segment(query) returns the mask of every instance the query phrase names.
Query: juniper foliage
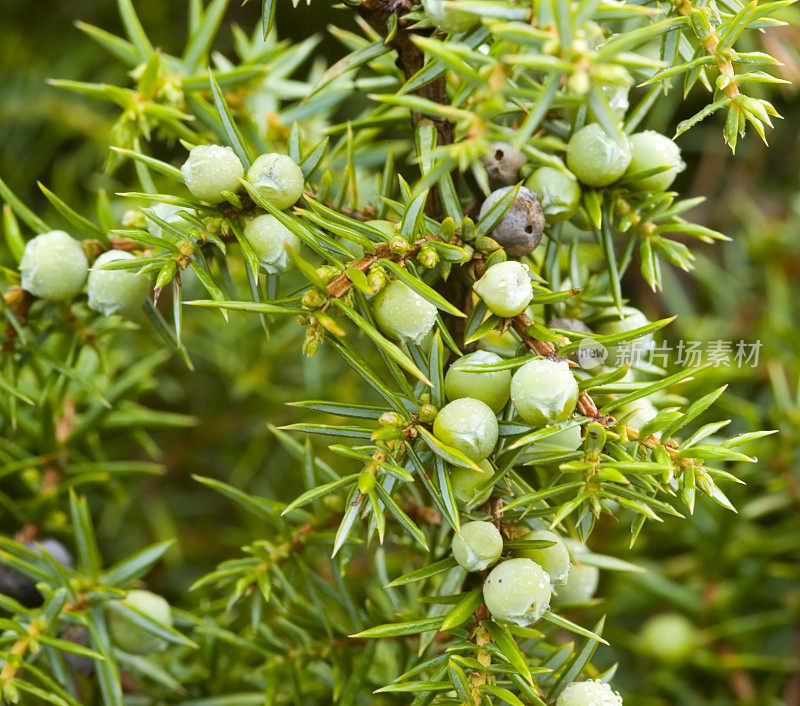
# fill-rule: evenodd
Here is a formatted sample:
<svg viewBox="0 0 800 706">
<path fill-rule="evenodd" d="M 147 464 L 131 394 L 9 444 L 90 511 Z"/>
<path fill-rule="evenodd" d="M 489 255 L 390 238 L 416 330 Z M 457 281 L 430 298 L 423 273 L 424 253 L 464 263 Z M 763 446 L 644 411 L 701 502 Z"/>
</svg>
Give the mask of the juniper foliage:
<svg viewBox="0 0 800 706">
<path fill-rule="evenodd" d="M 0 564 L 36 582 L 43 604 L 30 607 L 2 594 L 0 696 L 11 703 L 231 705 L 273 703 L 553 704 L 569 683 L 590 677 L 617 684 L 635 703 L 780 702 L 793 692 L 788 642 L 798 611 L 791 552 L 797 549 L 795 449 L 797 433 L 796 359 L 790 354 L 767 362 L 768 382 L 741 376 L 727 394 L 714 366 L 573 369 L 581 391 L 574 419 L 543 427 L 523 423 L 508 406 L 499 415 L 499 440 L 487 468 L 435 436 L 431 421 L 447 401 L 443 377 L 454 359 L 480 346 L 498 352 L 502 362 L 474 365 L 474 372 L 515 371 L 532 358 L 569 359 L 587 334 L 546 324 L 555 318 L 578 319 L 595 331 L 638 300 L 622 291 L 667 290 L 665 317 L 624 332 L 591 337 L 614 347 L 678 329 L 690 337 L 701 307 L 675 293 L 697 259 L 698 286 L 717 293 L 719 271 L 704 246 L 726 236 L 687 217 L 702 200 L 637 186 L 664 169 L 633 173 L 604 188 L 582 187 L 578 211 L 567 223 L 548 219 L 542 244 L 523 259 L 533 276 L 533 300 L 526 312 L 502 320 L 473 295 L 472 286 L 487 268 L 508 258 L 493 232 L 519 191 L 516 184 L 482 217 L 479 206 L 493 186 L 482 162 L 503 141 L 526 156 L 519 182 L 543 165 L 566 173 L 565 147 L 574 131 L 594 122 L 617 144 L 641 128 L 669 97 L 676 137 L 713 124 L 733 151 L 749 129 L 765 140 L 777 112 L 768 99 L 777 59 L 757 46 L 759 32 L 782 25 L 788 2 L 648 2 L 460 0 L 445 5 L 467 13 L 469 28 L 453 35 L 432 27 L 427 9 L 408 0 L 363 0 L 342 5 L 333 32 L 342 55 L 328 67 L 315 56 L 318 38 L 283 43 L 272 24 L 278 0 L 264 0 L 261 23 L 247 32 L 234 25 L 234 58 L 213 51 L 229 0 L 188 1 L 186 46 L 173 54 L 154 46 L 129 0 L 117 0 L 125 36 L 84 24 L 77 26 L 129 72 L 126 86 L 54 79 L 57 88 L 115 107 L 104 177 L 94 211 L 78 210 L 41 184 L 52 211 L 36 214 L 0 180 L 4 235 L 0 494 L 10 538 L 0 537 Z M 246 545 L 179 588 L 171 626 L 125 605 L 120 598 L 182 562 L 173 540 L 125 539 L 130 554 L 107 550 L 107 536 L 125 534 L 109 505 L 127 502 L 170 465 L 157 440 L 195 425 L 192 406 L 176 410 L 168 400 L 215 368 L 224 369 L 230 396 L 264 386 L 258 363 L 267 353 L 277 361 L 282 392 L 258 390 L 269 402 L 290 400 L 301 420 L 266 419 L 254 408 L 243 435 L 251 457 L 229 471 L 233 449 L 222 452 L 212 475 L 195 477 L 216 524 L 231 506 L 251 536 Z M 601 598 L 553 605 L 534 626 L 494 621 L 483 603 L 481 574 L 466 574 L 450 555 L 450 540 L 468 520 L 490 520 L 503 532 L 506 556 L 550 546 L 522 538 L 533 527 L 549 527 L 572 539 L 573 565 L 601 569 Z M 79 239 L 90 260 L 112 248 L 137 255 L 110 268 L 149 274 L 155 285 L 140 320 L 99 316 L 81 298 L 63 305 L 39 301 L 20 287 L 18 265 L 30 237 L 58 228 Z M 301 168 L 306 186 L 296 205 L 280 211 L 247 178 L 217 206 L 190 195 L 179 167 L 193 145 L 229 145 L 246 168 L 263 152 L 287 153 Z M 437 309 L 434 332 L 420 342 L 390 340 L 375 320 L 374 296 L 396 279 Z M 692 638 L 691 677 L 663 662 L 655 671 L 639 632 L 644 618 L 666 604 L 702 627 Z M 254 216 L 271 214 L 302 246 L 286 249 L 294 267 L 285 274 L 266 273 L 243 228 Z M 752 337 L 731 312 L 761 291 L 757 281 L 749 291 L 714 296 L 707 308 L 732 337 Z M 120 617 L 161 641 L 163 649 L 143 656 L 119 650 L 108 624 Z M 144 494 L 141 509 L 158 537 L 170 535 L 176 506 Z M 483 473 L 487 502 L 463 503 L 451 481 L 457 468 Z M 730 270 L 748 281 L 760 241 L 752 234 L 732 244 Z M 786 262 L 772 260 L 763 278 L 775 307 L 786 312 Z M 74 551 L 74 567 L 31 543 L 52 535 Z M 583 437 L 577 450 L 548 443 L 576 421 Z M 291 464 L 288 476 L 261 441 L 264 424 Z M 645 424 L 634 424 L 635 407 L 647 398 L 659 409 Z M 663 519 L 682 530 L 667 549 L 657 544 Z M 790 223 L 774 239 L 797 249 Z M 329 389 L 330 397 L 305 399 L 305 389 Z M 774 339 L 781 329 L 766 322 L 760 338 Z M 322 383 L 330 375 L 348 380 L 345 387 Z M 313 361 L 295 367 L 298 347 Z M 765 611 L 744 605 L 757 593 Z M 731 412 L 742 420 L 726 435 Z"/>
</svg>

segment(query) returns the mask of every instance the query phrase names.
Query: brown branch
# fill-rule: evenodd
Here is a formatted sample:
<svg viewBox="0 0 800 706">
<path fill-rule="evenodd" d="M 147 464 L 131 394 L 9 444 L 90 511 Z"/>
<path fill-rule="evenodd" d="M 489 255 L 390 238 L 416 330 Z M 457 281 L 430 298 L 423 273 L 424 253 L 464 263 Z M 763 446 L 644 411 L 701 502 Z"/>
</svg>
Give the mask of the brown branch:
<svg viewBox="0 0 800 706">
<path fill-rule="evenodd" d="M 403 17 L 413 6 L 413 0 L 364 0 L 359 7 L 360 15 L 381 32 L 392 14 L 398 16 L 398 28 L 388 43 L 397 53 L 396 63 L 408 80 L 424 67 L 425 60 L 424 52 L 414 42 L 415 33 L 407 29 L 408 23 Z M 454 141 L 453 124 L 443 118 L 426 116 L 418 112 L 412 112 L 412 122 L 415 128 L 424 120 L 428 120 L 436 127 L 439 145 L 450 144 Z M 447 104 L 446 85 L 446 76 L 442 75 L 416 91 L 417 95 L 438 103 Z"/>
<path fill-rule="evenodd" d="M 394 49 L 397 55 L 396 64 L 408 80 L 425 66 L 425 54 L 414 41 L 416 33 L 408 30 L 409 22 L 403 18 L 410 10 L 414 4 L 414 0 L 363 0 L 358 8 L 360 15 L 380 32 L 384 32 L 388 21 L 393 14 L 397 17 L 398 25 L 387 44 Z M 454 143 L 454 125 L 445 118 L 429 115 L 413 110 L 411 116 L 414 129 L 427 120 L 435 127 L 437 134 L 437 143 L 440 146 Z M 417 90 L 416 95 L 439 104 L 448 104 L 447 93 L 446 72 Z M 426 209 L 427 214 L 435 218 L 441 217 L 443 211 L 438 188 L 434 185 L 430 188 Z"/>
<path fill-rule="evenodd" d="M 389 244 L 383 243 L 376 245 L 375 252 L 352 263 L 348 266 L 364 272 L 381 259 L 389 259 L 396 262 L 402 266 L 405 262 L 415 256 L 424 244 L 436 238 L 433 236 L 427 236 L 415 242 L 404 255 L 398 255 L 391 252 Z M 353 284 L 345 272 L 329 283 L 328 288 L 329 295 L 333 298 L 339 298 L 343 296 L 352 288 Z"/>
<path fill-rule="evenodd" d="M 710 33 L 700 42 L 709 55 L 716 58 L 716 65 L 720 75 L 724 76 L 729 80 L 723 91 L 730 100 L 734 99 L 740 95 L 733 64 L 729 59 L 721 57 L 718 53 L 720 39 L 715 28 L 710 27 Z M 684 0 L 677 8 L 679 13 L 685 17 L 689 17 L 693 8 L 691 0 Z"/>
</svg>

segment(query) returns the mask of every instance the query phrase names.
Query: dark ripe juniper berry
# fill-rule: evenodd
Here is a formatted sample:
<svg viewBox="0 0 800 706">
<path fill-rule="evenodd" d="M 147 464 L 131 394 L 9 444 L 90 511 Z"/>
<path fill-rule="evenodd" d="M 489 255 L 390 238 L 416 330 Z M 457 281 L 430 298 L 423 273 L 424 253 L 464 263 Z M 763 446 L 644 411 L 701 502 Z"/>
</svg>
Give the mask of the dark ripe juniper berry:
<svg viewBox="0 0 800 706">
<path fill-rule="evenodd" d="M 490 146 L 490 152 L 481 161 L 493 186 L 510 185 L 517 183 L 520 179 L 520 171 L 527 162 L 527 158 L 524 153 L 505 142 L 493 142 Z"/>
<path fill-rule="evenodd" d="M 76 673 L 85 676 L 90 676 L 94 674 L 95 670 L 95 660 L 89 657 L 71 652 L 65 650 L 62 654 L 67 665 Z M 84 647 L 91 647 L 88 631 L 85 627 L 77 625 L 68 625 L 63 629 L 59 635 L 60 639 L 68 641 Z"/>
<path fill-rule="evenodd" d="M 7 595 L 26 607 L 35 607 L 42 604 L 43 598 L 36 586 L 36 581 L 24 575 L 5 565 L 0 565 L 0 593 Z M 41 554 L 43 550 L 50 554 L 54 560 L 63 566 L 70 568 L 73 566 L 73 558 L 71 554 L 61 542 L 53 538 L 42 538 L 41 540 L 27 542 L 25 546 L 37 554 Z"/>
<path fill-rule="evenodd" d="M 518 257 L 531 253 L 541 242 L 545 224 L 545 216 L 538 198 L 535 193 L 523 186 L 519 188 L 518 195 L 503 216 L 496 224 L 491 233 L 492 238 L 505 249 L 509 256 Z M 479 217 L 483 217 L 509 190 L 516 187 L 508 186 L 493 191 L 484 201 L 480 211 Z"/>
</svg>

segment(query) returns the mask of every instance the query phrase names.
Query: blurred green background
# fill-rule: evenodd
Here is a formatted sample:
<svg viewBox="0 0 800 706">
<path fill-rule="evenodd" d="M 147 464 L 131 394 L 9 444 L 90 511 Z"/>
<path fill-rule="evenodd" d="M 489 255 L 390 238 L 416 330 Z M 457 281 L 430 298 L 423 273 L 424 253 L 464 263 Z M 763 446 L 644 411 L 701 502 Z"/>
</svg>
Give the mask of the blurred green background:
<svg viewBox="0 0 800 706">
<path fill-rule="evenodd" d="M 731 489 L 730 497 L 741 511 L 737 516 L 704 501 L 691 519 L 649 523 L 632 552 L 628 550 L 628 529 L 605 521 L 594 539 L 594 549 L 645 564 L 654 570 L 645 577 L 624 575 L 604 578 L 600 594 L 609 598 L 595 612 L 609 612 L 609 637 L 616 648 L 598 654 L 603 662 L 621 661 L 620 685 L 654 697 L 641 704 L 800 703 L 800 680 L 790 655 L 800 647 L 800 392 L 800 310 L 797 293 L 800 282 L 800 109 L 794 86 L 770 94 L 784 118 L 768 135 L 775 148 L 768 151 L 753 134 L 740 144 L 734 160 L 722 142 L 718 121 L 712 119 L 679 139 L 688 167 L 675 186 L 687 196 L 704 194 L 709 200 L 691 214 L 693 219 L 728 234 L 733 242 L 696 248 L 697 268 L 693 276 L 671 270 L 663 294 L 649 292 L 634 266 L 622 286 L 626 296 L 652 316 L 680 314 L 669 335 L 674 339 L 764 341 L 758 369 L 720 368 L 700 384 L 689 384 L 680 390 L 691 400 L 727 381 L 732 386 L 718 408 L 737 432 L 764 426 L 782 432 L 748 449 L 761 459 L 757 466 L 736 468 L 748 485 Z M 267 340 L 254 318 L 234 317 L 223 327 L 218 314 L 190 312 L 186 343 L 198 368 L 191 377 L 178 359 L 171 359 L 149 393 L 149 405 L 197 417 L 197 425 L 153 435 L 168 473 L 133 485 L 131 493 L 121 493 L 100 518 L 105 553 L 110 561 L 149 542 L 177 535 L 179 542 L 150 583 L 178 603 L 187 584 L 264 532 L 253 518 L 192 481 L 191 474 L 209 475 L 265 496 L 291 497 L 299 486 L 297 464 L 277 443 L 267 428 L 300 418 L 284 401 L 335 396 L 350 400 L 356 388 L 336 358 L 324 351 L 311 360 L 299 357 L 299 326 L 275 327 Z M 117 111 L 46 85 L 47 77 L 125 83 L 124 71 L 72 25 L 77 19 L 120 33 L 116 4 L 103 0 L 43 1 L 1 0 L 0 23 L 0 174 L 27 204 L 48 214 L 51 208 L 35 185 L 39 179 L 78 210 L 93 211 L 94 193 L 101 186 L 111 192 L 130 187 L 131 173 L 102 174 L 108 132 Z M 655 667 L 637 652 L 635 634 L 644 617 L 666 610 L 683 612 L 705 631 L 707 642 L 689 668 Z M 138 0 L 134 4 L 154 43 L 174 52 L 183 47 L 186 23 L 182 1 Z M 330 3 L 317 0 L 311 6 L 280 3 L 276 24 L 281 38 L 300 40 L 343 17 Z M 783 77 L 798 79 L 799 22 L 789 13 L 790 25 L 763 33 L 759 42 L 784 61 Z M 661 101 L 648 126 L 668 133 L 694 106 L 691 100 L 679 110 L 679 89 Z M 253 0 L 243 7 L 232 3 L 226 20 L 251 31 L 257 24 L 261 4 Z M 135 360 L 157 348 L 147 337 L 130 335 L 120 355 Z M 231 46 L 231 30 L 223 28 L 215 49 L 225 53 Z M 328 37 L 320 51 L 335 60 L 340 46 Z M 772 701 L 758 701 L 759 694 L 771 694 Z"/>
</svg>

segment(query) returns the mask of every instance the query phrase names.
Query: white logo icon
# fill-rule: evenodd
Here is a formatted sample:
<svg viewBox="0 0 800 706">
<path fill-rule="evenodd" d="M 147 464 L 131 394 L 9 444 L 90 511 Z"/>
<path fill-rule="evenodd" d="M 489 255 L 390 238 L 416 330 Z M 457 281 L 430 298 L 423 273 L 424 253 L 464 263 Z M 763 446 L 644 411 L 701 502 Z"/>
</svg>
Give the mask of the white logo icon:
<svg viewBox="0 0 800 706">
<path fill-rule="evenodd" d="M 604 364 L 608 355 L 608 350 L 604 345 L 591 338 L 585 338 L 580 341 L 576 354 L 577 361 L 580 367 L 586 370 L 592 370 Z"/>
</svg>

